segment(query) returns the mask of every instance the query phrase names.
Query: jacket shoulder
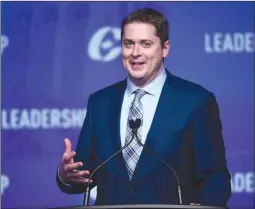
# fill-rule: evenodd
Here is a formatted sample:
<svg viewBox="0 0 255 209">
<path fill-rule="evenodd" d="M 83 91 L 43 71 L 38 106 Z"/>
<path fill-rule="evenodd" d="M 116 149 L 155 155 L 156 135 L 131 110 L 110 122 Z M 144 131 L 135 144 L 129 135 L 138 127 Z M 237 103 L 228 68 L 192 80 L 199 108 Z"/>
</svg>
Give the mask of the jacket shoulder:
<svg viewBox="0 0 255 209">
<path fill-rule="evenodd" d="M 174 82 L 174 87 L 181 93 L 188 97 L 192 97 L 198 99 L 202 99 L 202 100 L 213 96 L 214 98 L 214 93 L 203 86 L 199 84 L 182 78 L 177 76 L 172 75 Z"/>
<path fill-rule="evenodd" d="M 118 93 L 123 91 L 124 92 L 126 85 L 126 79 L 112 84 L 101 89 L 97 91 L 92 93 L 89 97 L 90 100 L 97 101 L 102 101 L 106 102 L 106 101 L 114 99 L 114 95 L 115 97 L 116 93 Z"/>
</svg>

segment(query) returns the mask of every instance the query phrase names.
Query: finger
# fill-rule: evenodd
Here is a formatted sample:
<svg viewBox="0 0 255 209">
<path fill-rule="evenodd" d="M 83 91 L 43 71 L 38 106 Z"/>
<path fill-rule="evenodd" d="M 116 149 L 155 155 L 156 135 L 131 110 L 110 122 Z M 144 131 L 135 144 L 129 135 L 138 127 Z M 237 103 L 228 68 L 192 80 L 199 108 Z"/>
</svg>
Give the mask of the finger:
<svg viewBox="0 0 255 209">
<path fill-rule="evenodd" d="M 89 182 L 89 179 L 87 178 L 71 178 L 70 181 L 76 183 L 84 183 L 84 184 Z M 94 182 L 92 181 L 94 180 L 90 180 L 90 183 Z"/>
<path fill-rule="evenodd" d="M 87 178 L 90 174 L 91 173 L 87 170 L 83 171 L 79 171 L 73 172 L 67 172 L 66 175 L 68 178 L 75 178 L 73 177 L 82 178 Z"/>
<path fill-rule="evenodd" d="M 77 169 L 83 166 L 83 163 L 81 162 L 76 162 L 78 163 L 69 164 L 65 165 L 63 169 L 65 173 L 66 172 L 72 172 Z"/>
<path fill-rule="evenodd" d="M 72 150 L 72 148 L 71 141 L 67 138 L 64 139 L 65 147 L 65 151 L 66 153 L 70 153 Z"/>
<path fill-rule="evenodd" d="M 73 151 L 70 153 L 65 152 L 63 156 L 63 162 L 70 162 L 70 160 L 77 154 L 75 153 L 77 152 Z"/>
</svg>

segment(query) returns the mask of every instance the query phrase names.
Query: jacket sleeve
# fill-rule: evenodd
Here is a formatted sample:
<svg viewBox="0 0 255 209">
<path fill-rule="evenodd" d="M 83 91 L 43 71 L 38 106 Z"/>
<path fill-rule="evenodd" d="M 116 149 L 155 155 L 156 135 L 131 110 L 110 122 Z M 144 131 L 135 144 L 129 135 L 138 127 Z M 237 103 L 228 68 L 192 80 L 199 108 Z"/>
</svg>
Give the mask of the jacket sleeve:
<svg viewBox="0 0 255 209">
<path fill-rule="evenodd" d="M 199 107 L 195 115 L 194 132 L 194 149 L 195 161 L 196 177 L 198 188 L 198 193 L 197 198 L 198 202 L 202 205 L 221 206 L 225 207 L 231 195 L 231 183 L 230 181 L 231 177 L 228 170 L 226 160 L 224 143 L 222 133 L 222 126 L 220 118 L 218 105 L 215 97 L 212 93 Z"/>
</svg>

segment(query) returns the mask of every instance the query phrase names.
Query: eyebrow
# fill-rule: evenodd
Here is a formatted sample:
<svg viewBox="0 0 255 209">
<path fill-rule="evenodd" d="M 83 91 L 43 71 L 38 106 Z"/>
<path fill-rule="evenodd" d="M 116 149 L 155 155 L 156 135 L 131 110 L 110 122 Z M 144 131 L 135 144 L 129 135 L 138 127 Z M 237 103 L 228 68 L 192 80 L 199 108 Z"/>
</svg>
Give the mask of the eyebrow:
<svg viewBox="0 0 255 209">
<path fill-rule="evenodd" d="M 146 39 L 142 39 L 138 42 L 147 42 L 145 41 L 154 42 L 152 40 Z M 123 39 L 123 41 L 134 42 L 132 39 L 128 39 L 127 38 Z"/>
</svg>

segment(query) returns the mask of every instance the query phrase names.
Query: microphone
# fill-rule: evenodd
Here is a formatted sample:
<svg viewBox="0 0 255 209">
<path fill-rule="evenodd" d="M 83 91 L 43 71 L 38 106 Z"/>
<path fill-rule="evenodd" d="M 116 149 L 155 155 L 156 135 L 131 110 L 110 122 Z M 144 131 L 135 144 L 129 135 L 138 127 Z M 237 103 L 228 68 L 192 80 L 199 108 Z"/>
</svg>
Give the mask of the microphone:
<svg viewBox="0 0 255 209">
<path fill-rule="evenodd" d="M 171 170 L 174 174 L 177 181 L 178 189 L 178 191 L 179 203 L 182 204 L 182 195 L 181 191 L 180 182 L 177 174 L 175 170 L 160 157 L 154 152 L 149 148 L 142 143 L 139 139 L 137 135 L 137 130 L 141 124 L 141 119 L 136 119 L 136 121 L 132 120 L 129 121 L 130 128 L 132 129 L 133 134 L 134 134 L 139 145 L 143 147 L 147 150 L 155 157 Z"/>
<path fill-rule="evenodd" d="M 84 199 L 83 204 L 83 206 L 88 206 L 90 193 L 89 185 L 90 187 L 90 182 L 92 178 L 98 169 L 99 169 L 104 165 L 118 154 L 124 149 L 129 146 L 132 142 L 137 131 L 141 124 L 141 120 L 140 119 L 136 119 L 136 121 L 132 120 L 129 120 L 129 126 L 132 127 L 132 137 L 130 141 L 124 146 L 112 155 L 107 159 L 104 161 L 94 169 L 89 178 L 88 184 L 87 185 Z"/>
<path fill-rule="evenodd" d="M 131 119 L 130 121 L 129 119 L 129 125 L 131 129 L 133 134 L 137 134 L 137 131 L 141 124 L 141 119 L 136 119 L 135 121 Z"/>
</svg>

